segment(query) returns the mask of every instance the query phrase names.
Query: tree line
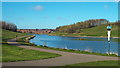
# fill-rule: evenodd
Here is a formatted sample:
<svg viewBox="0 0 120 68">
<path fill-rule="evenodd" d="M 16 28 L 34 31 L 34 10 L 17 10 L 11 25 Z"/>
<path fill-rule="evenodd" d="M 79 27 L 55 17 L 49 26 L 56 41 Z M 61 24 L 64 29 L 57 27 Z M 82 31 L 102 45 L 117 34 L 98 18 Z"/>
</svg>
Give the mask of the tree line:
<svg viewBox="0 0 120 68">
<path fill-rule="evenodd" d="M 58 32 L 71 33 L 80 33 L 81 31 L 81 29 L 89 28 L 98 26 L 108 24 L 110 22 L 108 20 L 104 19 L 90 19 L 92 20 L 87 20 L 82 22 L 78 22 L 74 24 L 62 26 L 57 27 L 56 30 Z"/>
<path fill-rule="evenodd" d="M 13 31 L 17 31 L 17 26 L 16 25 L 12 23 L 8 23 L 4 21 L 1 21 L 0 24 L 0 28 Z"/>
</svg>

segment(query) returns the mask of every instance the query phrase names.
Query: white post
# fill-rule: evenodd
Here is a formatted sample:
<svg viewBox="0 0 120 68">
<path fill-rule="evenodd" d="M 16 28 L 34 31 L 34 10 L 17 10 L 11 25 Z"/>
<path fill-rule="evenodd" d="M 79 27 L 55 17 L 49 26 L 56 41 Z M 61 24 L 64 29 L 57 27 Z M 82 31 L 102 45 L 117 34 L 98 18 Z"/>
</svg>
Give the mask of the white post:
<svg viewBox="0 0 120 68">
<path fill-rule="evenodd" d="M 110 37 L 111 31 L 108 31 L 108 43 L 110 41 Z"/>
<path fill-rule="evenodd" d="M 110 23 L 108 27 L 107 25 L 108 35 L 108 55 L 110 55 L 110 38 L 111 30 L 112 26 L 111 28 Z"/>
<path fill-rule="evenodd" d="M 108 31 L 108 55 L 110 55 L 110 35 L 111 31 L 109 29 Z"/>
</svg>

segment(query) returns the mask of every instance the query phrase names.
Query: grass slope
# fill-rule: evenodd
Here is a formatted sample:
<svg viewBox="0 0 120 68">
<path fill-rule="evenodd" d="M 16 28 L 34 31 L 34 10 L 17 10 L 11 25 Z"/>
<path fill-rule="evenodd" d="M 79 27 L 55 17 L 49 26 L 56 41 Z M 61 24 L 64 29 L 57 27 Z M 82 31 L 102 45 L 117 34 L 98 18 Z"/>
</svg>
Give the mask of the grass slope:
<svg viewBox="0 0 120 68">
<path fill-rule="evenodd" d="M 2 41 L 3 39 L 2 48 L 2 62 L 18 61 L 28 60 L 32 60 L 43 59 L 56 57 L 61 55 L 57 54 L 45 52 L 33 50 L 31 50 L 20 48 L 16 46 L 12 46 L 6 43 L 7 40 L 10 39 L 17 37 L 14 35 L 18 34 L 18 36 L 22 36 L 27 34 L 21 33 L 19 33 L 6 30 L 3 29 L 2 32 L 3 30 L 2 35 Z"/>
<path fill-rule="evenodd" d="M 106 26 L 108 25 L 100 25 L 102 26 L 92 27 L 93 28 L 80 29 L 81 31 L 81 33 L 63 33 L 55 32 L 47 35 L 53 35 L 66 36 L 100 36 L 107 37 L 107 31 Z M 111 36 L 112 37 L 118 37 L 118 26 L 114 25 L 112 25 Z"/>
<path fill-rule="evenodd" d="M 83 29 L 82 31 L 83 35 L 94 36 L 107 36 L 107 32 L 106 25 L 101 25 L 103 26 L 99 26 L 91 28 Z M 118 26 L 113 25 L 112 28 L 111 33 L 111 37 L 118 37 Z M 81 33 L 81 35 L 82 35 L 82 34 Z"/>
</svg>

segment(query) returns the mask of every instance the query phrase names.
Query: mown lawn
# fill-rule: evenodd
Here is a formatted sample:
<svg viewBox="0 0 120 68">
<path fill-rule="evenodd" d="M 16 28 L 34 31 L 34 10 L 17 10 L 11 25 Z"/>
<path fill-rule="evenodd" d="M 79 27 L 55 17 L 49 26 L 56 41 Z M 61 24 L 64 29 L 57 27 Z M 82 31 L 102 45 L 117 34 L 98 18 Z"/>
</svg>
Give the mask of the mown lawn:
<svg viewBox="0 0 120 68">
<path fill-rule="evenodd" d="M 96 61 L 83 63 L 73 64 L 63 66 L 59 66 L 51 67 L 49 68 L 119 68 L 119 61 L 115 60 L 110 60 L 112 61 Z"/>
<path fill-rule="evenodd" d="M 76 64 L 66 65 L 67 66 L 118 66 L 118 61 L 112 60 L 114 61 L 97 61 L 84 63 L 80 63 Z"/>
<path fill-rule="evenodd" d="M 2 62 L 9 62 L 18 61 L 33 60 L 42 59 L 53 58 L 61 55 L 57 54 L 45 52 L 33 50 L 31 50 L 20 48 L 16 46 L 14 46 L 7 44 L 6 40 L 7 41 L 9 39 L 15 38 L 17 36 L 15 36 L 17 33 L 18 37 L 20 36 L 27 35 L 25 33 L 21 33 L 13 32 L 8 30 L 4 30 L 3 28 L 2 33 L 2 56 L 0 56 L 1 59 L 2 57 Z"/>
<path fill-rule="evenodd" d="M 83 63 L 73 64 L 63 66 L 59 66 L 51 67 L 49 68 L 119 68 L 119 62 L 116 60 L 112 60 L 110 61 L 96 61 Z"/>
<path fill-rule="evenodd" d="M 16 46 L 12 46 L 8 44 L 4 44 L 2 47 L 2 54 L 3 52 L 2 57 L 2 61 L 5 62 L 19 61 L 32 60 L 42 59 L 53 58 L 61 55 L 57 54 L 56 54 L 45 52 L 33 50 L 31 50 L 20 48 Z"/>
</svg>

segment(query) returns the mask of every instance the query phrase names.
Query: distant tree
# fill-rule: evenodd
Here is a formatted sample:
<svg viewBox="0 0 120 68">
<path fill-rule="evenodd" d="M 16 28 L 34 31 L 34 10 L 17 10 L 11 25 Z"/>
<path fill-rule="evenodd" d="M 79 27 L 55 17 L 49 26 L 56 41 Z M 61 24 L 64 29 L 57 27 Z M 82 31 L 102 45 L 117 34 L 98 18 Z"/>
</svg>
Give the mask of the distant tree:
<svg viewBox="0 0 120 68">
<path fill-rule="evenodd" d="M 70 25 L 60 26 L 56 28 L 56 31 L 60 32 L 69 33 L 75 33 L 78 32 L 76 33 L 81 32 L 80 29 L 82 29 L 94 27 L 107 24 L 109 23 L 109 21 L 105 19 L 90 19 L 92 20 L 88 20 L 83 22 L 78 22 Z"/>
<path fill-rule="evenodd" d="M 17 31 L 17 26 L 15 24 L 11 23 L 6 23 L 5 21 L 1 21 L 3 22 L 0 22 L 0 28 L 13 31 Z"/>
</svg>

